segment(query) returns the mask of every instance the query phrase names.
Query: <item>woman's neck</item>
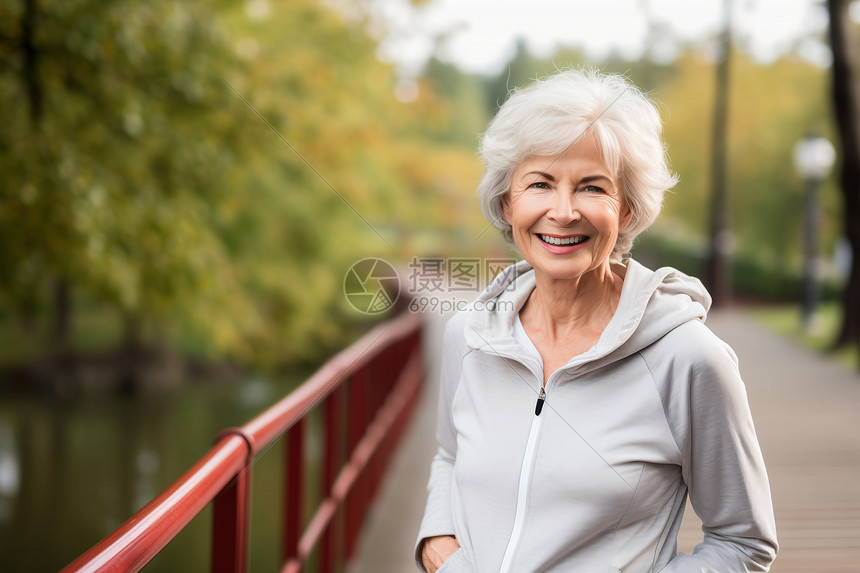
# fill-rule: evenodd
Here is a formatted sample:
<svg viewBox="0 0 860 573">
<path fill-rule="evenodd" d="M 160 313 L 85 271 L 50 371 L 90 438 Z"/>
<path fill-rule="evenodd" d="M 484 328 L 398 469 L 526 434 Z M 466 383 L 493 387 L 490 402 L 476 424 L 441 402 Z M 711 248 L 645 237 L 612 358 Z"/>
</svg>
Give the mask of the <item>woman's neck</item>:
<svg viewBox="0 0 860 573">
<path fill-rule="evenodd" d="M 567 340 L 576 335 L 599 336 L 611 319 L 619 302 L 623 282 L 620 276 L 612 272 L 608 262 L 606 265 L 573 279 L 554 279 L 536 271 L 536 287 L 521 311 L 521 320 L 528 330 L 537 330 L 547 342 Z"/>
</svg>

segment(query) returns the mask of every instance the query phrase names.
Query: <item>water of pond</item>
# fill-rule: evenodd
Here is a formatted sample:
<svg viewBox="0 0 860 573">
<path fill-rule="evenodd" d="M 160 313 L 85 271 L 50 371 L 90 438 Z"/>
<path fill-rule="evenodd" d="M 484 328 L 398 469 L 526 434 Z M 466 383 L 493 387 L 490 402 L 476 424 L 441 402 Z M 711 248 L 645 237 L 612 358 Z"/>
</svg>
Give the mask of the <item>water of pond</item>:
<svg viewBox="0 0 860 573">
<path fill-rule="evenodd" d="M 170 484 L 208 450 L 220 429 L 243 424 L 281 397 L 304 378 L 291 379 L 254 379 L 239 383 L 195 383 L 173 393 L 134 398 L 109 397 L 69 400 L 48 399 L 43 396 L 0 396 L 0 572 L 56 572 L 104 537 Z M 277 539 L 280 516 L 271 509 L 279 507 L 282 472 L 279 447 L 259 457 L 254 467 L 251 554 L 251 571 L 278 571 Z M 209 571 L 211 508 L 207 508 L 144 570 L 191 573 Z"/>
</svg>

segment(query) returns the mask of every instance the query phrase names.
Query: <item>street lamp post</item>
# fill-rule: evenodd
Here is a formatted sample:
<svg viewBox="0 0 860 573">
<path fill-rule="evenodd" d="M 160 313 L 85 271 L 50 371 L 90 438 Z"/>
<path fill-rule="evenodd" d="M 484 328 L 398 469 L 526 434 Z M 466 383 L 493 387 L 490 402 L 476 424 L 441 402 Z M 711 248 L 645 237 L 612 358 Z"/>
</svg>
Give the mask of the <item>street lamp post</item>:
<svg viewBox="0 0 860 573">
<path fill-rule="evenodd" d="M 819 211 L 818 188 L 831 169 L 835 159 L 835 150 L 831 143 L 825 138 L 814 133 L 810 133 L 794 146 L 794 163 L 805 181 L 803 251 L 804 259 L 802 305 L 802 325 L 807 331 L 813 329 L 815 315 L 819 298 L 819 282 L 817 272 L 819 225 L 820 215 Z"/>
</svg>

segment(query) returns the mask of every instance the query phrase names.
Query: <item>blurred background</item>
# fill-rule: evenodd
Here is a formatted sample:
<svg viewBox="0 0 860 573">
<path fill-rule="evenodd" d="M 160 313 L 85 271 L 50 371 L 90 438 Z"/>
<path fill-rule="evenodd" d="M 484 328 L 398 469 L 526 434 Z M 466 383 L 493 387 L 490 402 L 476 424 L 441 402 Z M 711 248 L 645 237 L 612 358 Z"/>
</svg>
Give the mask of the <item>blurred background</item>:
<svg viewBox="0 0 860 573">
<path fill-rule="evenodd" d="M 765 327 L 856 370 L 860 335 L 860 266 L 851 252 L 860 249 L 860 3 L 843 0 L 651 0 L 502 2 L 438 0 L 0 0 L 0 571 L 57 571 L 125 520 L 205 452 L 219 429 L 244 422 L 291 389 L 327 357 L 365 332 L 373 320 L 349 306 L 342 289 L 349 265 L 365 257 L 379 257 L 401 266 L 425 257 L 515 257 L 482 217 L 474 194 L 482 169 L 476 155 L 477 139 L 511 89 L 563 67 L 588 65 L 627 75 L 659 103 L 669 155 L 680 180 L 656 225 L 638 240 L 633 256 L 651 266 L 671 265 L 705 279 L 718 304 L 740 307 Z M 205 513 L 152 563 L 151 571 L 206 570 L 209 538 Z M 254 511 L 252 571 L 276 569 L 276 521 L 265 509 Z M 258 474 L 262 491 L 279 478 L 277 463 L 262 457 Z"/>
</svg>

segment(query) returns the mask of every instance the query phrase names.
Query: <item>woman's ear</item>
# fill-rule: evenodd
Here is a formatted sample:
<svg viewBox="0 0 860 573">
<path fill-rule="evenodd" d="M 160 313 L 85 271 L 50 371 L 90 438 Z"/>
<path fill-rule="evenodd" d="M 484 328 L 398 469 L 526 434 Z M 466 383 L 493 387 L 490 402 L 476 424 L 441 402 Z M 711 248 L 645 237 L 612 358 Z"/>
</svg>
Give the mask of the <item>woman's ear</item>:
<svg viewBox="0 0 860 573">
<path fill-rule="evenodd" d="M 631 210 L 625 202 L 622 206 L 622 210 L 619 217 L 619 229 L 624 230 L 629 226 L 633 219 L 633 214 Z"/>
<path fill-rule="evenodd" d="M 501 198 L 501 203 L 502 211 L 500 215 L 503 220 L 510 225 L 510 223 L 507 217 L 507 213 L 510 206 L 510 192 L 506 192 Z"/>
</svg>

